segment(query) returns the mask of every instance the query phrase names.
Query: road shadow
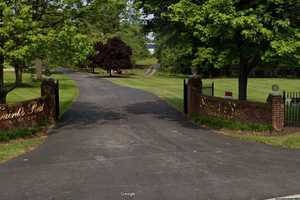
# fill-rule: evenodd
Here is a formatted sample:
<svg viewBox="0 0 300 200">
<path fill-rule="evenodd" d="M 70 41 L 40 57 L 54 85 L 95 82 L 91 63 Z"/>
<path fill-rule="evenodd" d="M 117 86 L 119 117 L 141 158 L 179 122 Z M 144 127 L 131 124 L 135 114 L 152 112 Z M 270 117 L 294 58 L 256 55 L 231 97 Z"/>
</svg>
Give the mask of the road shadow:
<svg viewBox="0 0 300 200">
<path fill-rule="evenodd" d="M 77 129 L 85 129 L 89 127 L 95 127 L 100 124 L 111 123 L 109 122 L 122 119 L 126 119 L 126 115 L 121 113 L 110 110 L 103 107 L 100 107 L 94 103 L 80 102 L 75 102 L 69 110 L 65 113 L 63 115 L 56 127 L 55 129 L 58 129 L 64 127 L 72 128 Z"/>
<path fill-rule="evenodd" d="M 204 129 L 189 121 L 188 120 L 186 116 L 182 113 L 176 110 L 169 105 L 167 103 L 160 100 L 156 100 L 158 101 L 149 101 L 136 103 L 128 105 L 125 109 L 129 114 L 142 115 L 146 115 L 148 114 L 153 115 L 157 118 L 161 120 L 167 120 L 176 122 L 182 125 L 183 127 L 191 129 Z"/>
</svg>

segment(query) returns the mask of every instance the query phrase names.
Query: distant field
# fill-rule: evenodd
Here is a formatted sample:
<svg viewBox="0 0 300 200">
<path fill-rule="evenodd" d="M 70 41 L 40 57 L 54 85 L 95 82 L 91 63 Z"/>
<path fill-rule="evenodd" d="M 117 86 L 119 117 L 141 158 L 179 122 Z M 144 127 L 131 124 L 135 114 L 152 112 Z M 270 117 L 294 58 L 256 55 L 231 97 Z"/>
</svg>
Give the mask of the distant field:
<svg viewBox="0 0 300 200">
<path fill-rule="evenodd" d="M 158 62 L 156 58 L 148 58 L 146 59 L 136 60 L 135 64 L 138 65 L 150 65 L 157 64 L 157 62 Z"/>
<path fill-rule="evenodd" d="M 130 75 L 126 78 L 117 78 L 109 79 L 114 83 L 131 87 L 142 89 L 150 92 L 155 94 L 168 102 L 177 108 L 182 109 L 183 99 L 183 81 L 184 77 L 174 77 L 165 75 L 161 73 L 153 76 L 145 76 L 143 70 L 132 70 Z M 272 84 L 278 84 L 281 90 L 296 91 L 300 91 L 300 79 L 288 79 L 266 78 L 250 78 L 248 88 L 248 99 L 252 101 L 256 101 L 265 102 L 271 90 Z M 220 79 L 203 79 L 204 84 L 215 82 L 215 96 L 223 97 L 225 91 L 232 91 L 235 99 L 238 97 L 238 80 L 233 78 L 224 78 Z"/>
</svg>

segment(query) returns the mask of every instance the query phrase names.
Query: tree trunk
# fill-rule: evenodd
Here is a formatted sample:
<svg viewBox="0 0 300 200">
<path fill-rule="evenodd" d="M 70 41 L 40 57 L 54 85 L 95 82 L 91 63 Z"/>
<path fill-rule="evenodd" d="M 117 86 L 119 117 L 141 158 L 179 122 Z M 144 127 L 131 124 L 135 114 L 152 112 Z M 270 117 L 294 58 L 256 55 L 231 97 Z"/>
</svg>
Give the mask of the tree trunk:
<svg viewBox="0 0 300 200">
<path fill-rule="evenodd" d="M 42 79 L 42 74 L 43 66 L 41 65 L 43 65 L 41 60 L 40 59 L 36 59 L 35 61 L 36 73 L 36 79 L 39 81 L 43 80 Z"/>
<path fill-rule="evenodd" d="M 0 54 L 0 104 L 5 104 L 6 102 L 5 86 L 4 85 L 4 56 Z"/>
<path fill-rule="evenodd" d="M 112 77 L 112 71 L 113 70 L 109 69 L 109 76 Z"/>
<path fill-rule="evenodd" d="M 6 92 L 2 92 L 0 96 L 0 104 L 6 104 L 7 93 Z"/>
<path fill-rule="evenodd" d="M 16 64 L 15 69 L 16 84 L 17 86 L 18 84 L 18 86 L 22 84 L 22 76 L 23 68 L 21 64 Z"/>
<path fill-rule="evenodd" d="M 0 104 L 5 104 L 6 102 L 6 94 L 4 84 L 4 70 L 3 63 L 0 63 L 0 99 Z M 0 59 L 0 62 L 2 61 L 1 57 Z"/>
<path fill-rule="evenodd" d="M 247 94 L 248 78 L 248 60 L 244 58 L 241 58 L 240 63 L 239 80 L 239 100 L 247 100 Z"/>
</svg>

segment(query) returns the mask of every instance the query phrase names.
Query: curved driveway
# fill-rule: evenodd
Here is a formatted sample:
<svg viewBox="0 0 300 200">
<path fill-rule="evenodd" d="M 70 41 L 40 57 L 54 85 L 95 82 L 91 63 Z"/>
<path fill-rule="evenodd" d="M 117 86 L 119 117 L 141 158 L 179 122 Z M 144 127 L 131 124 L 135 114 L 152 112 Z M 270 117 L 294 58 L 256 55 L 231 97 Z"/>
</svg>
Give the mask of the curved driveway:
<svg viewBox="0 0 300 200">
<path fill-rule="evenodd" d="M 300 193 L 300 151 L 285 150 L 256 143 L 245 142 L 215 134 L 211 131 L 200 128 L 187 121 L 182 114 L 176 111 L 153 95 L 139 90 L 117 86 L 108 81 L 89 74 L 71 73 L 72 77 L 76 80 L 80 89 L 80 96 L 69 111 L 65 114 L 62 121 L 49 137 L 44 144 L 32 152 L 0 165 L 0 200 L 7 200 L 143 200 L 200 200 L 204 199 L 239 200 L 263 199 L 278 196 Z"/>
</svg>

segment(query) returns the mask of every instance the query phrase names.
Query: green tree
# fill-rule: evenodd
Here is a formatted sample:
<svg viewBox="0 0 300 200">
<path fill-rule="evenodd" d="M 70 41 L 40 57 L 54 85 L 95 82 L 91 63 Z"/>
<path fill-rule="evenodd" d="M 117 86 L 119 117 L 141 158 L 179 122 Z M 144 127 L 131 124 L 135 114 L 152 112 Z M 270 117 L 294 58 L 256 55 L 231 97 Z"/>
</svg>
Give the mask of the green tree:
<svg viewBox="0 0 300 200">
<path fill-rule="evenodd" d="M 0 68 L 0 103 L 6 103 L 6 98 L 7 94 L 18 86 L 22 80 L 22 69 L 29 54 L 30 37 L 33 33 L 34 26 L 35 26 L 31 19 L 31 7 L 21 1 L 13 1 L 13 3 L 9 1 L 7 2 L 0 2 Z M 4 83 L 4 63 L 10 64 L 15 68 L 16 76 L 16 81 L 14 84 L 6 85 Z"/>
<path fill-rule="evenodd" d="M 45 47 L 46 45 L 46 50 L 44 58 L 45 62 L 50 66 L 54 66 L 55 67 L 59 66 L 70 67 L 76 67 L 81 65 L 85 63 L 87 57 L 93 50 L 93 44 L 91 40 L 89 40 L 88 36 L 84 34 L 80 33 L 77 27 L 69 23 L 65 23 L 60 30 L 52 30 L 48 33 L 44 42 L 46 42 Z"/>
<path fill-rule="evenodd" d="M 85 64 L 87 55 L 92 54 L 94 49 L 92 44 L 96 41 L 104 41 L 114 35 L 120 30 L 120 23 L 126 7 L 127 0 L 17 0 L 13 1 L 9 0 L 2 0 L 0 3 L 0 97 L 0 103 L 5 103 L 7 94 L 17 86 L 17 83 L 12 85 L 4 85 L 4 62 L 12 65 L 16 70 L 16 81 L 21 81 L 23 67 L 32 63 L 35 59 L 39 59 L 49 66 L 77 66 Z"/>
<path fill-rule="evenodd" d="M 158 27 L 165 22 L 169 22 L 173 24 L 183 25 L 185 27 L 178 26 L 181 33 L 186 33 L 191 40 L 192 64 L 195 67 L 207 68 L 216 67 L 223 67 L 227 65 L 239 64 L 239 99 L 243 100 L 247 99 L 247 86 L 248 74 L 251 69 L 258 65 L 283 64 L 299 66 L 300 54 L 300 36 L 299 25 L 300 25 L 298 12 L 300 8 L 300 2 L 297 0 L 284 1 L 286 0 L 271 0 L 263 1 L 253 0 L 249 1 L 241 0 L 205 0 L 201 1 L 189 0 L 174 1 L 161 2 L 157 1 L 137 1 L 144 2 L 144 7 L 146 12 L 154 12 L 154 18 L 149 22 Z"/>
<path fill-rule="evenodd" d="M 288 1 L 280 0 L 257 1 L 211 0 L 201 1 L 200 3 L 190 0 L 183 0 L 171 6 L 168 15 L 172 21 L 179 21 L 185 24 L 185 25 L 201 43 L 196 53 L 197 57 L 193 61 L 193 65 L 212 65 L 216 67 L 222 67 L 228 64 L 239 63 L 239 100 L 247 100 L 247 86 L 248 74 L 252 68 L 260 64 L 285 63 L 299 65 L 300 34 L 299 21 L 295 19 L 295 15 L 289 11 L 299 10 L 299 1 L 295 0 Z"/>
<path fill-rule="evenodd" d="M 51 15 L 46 18 L 47 19 L 44 23 L 48 30 L 46 34 L 41 34 L 36 40 L 41 48 L 33 48 L 38 49 L 37 53 L 43 58 L 44 62 L 51 66 L 58 66 L 73 67 L 87 65 L 88 63 L 87 56 L 95 54 L 93 44 L 99 41 L 105 41 L 120 30 L 120 26 L 121 14 L 124 10 L 126 2 L 125 0 L 92 0 L 88 1 L 82 0 L 65 0 L 55 6 L 49 7 L 55 15 Z M 53 28 L 46 25 L 53 22 L 56 28 Z"/>
<path fill-rule="evenodd" d="M 117 37 L 119 37 L 131 47 L 133 51 L 133 57 L 132 55 L 133 60 L 143 59 L 150 56 L 150 54 L 147 48 L 147 41 L 146 32 L 143 30 L 143 26 L 140 11 L 138 11 L 135 7 L 132 0 L 128 0 L 127 3 L 126 7 L 123 12 L 121 18 L 120 28 L 119 32 L 116 33 Z"/>
<path fill-rule="evenodd" d="M 155 32 L 156 53 L 155 54 L 158 59 L 161 66 L 162 70 L 170 71 L 176 73 L 190 73 L 191 69 L 192 61 L 194 58 L 194 52 L 198 42 L 190 31 L 186 29 L 186 26 L 182 22 L 170 20 L 168 16 L 164 15 L 168 12 L 170 6 L 174 4 L 179 2 L 179 0 L 167 0 L 163 1 L 157 0 L 135 0 L 135 5 L 142 10 L 144 28 L 146 32 Z"/>
<path fill-rule="evenodd" d="M 119 34 L 116 34 L 133 49 L 133 58 L 134 60 L 141 59 L 148 57 L 149 57 L 149 52 L 146 46 L 147 44 L 147 42 L 145 34 L 141 25 L 137 23 L 138 24 L 124 24 L 124 22 L 121 26 L 121 30 Z"/>
<path fill-rule="evenodd" d="M 81 33 L 88 35 L 93 42 L 104 41 L 111 37 L 120 30 L 120 24 L 121 18 L 126 7 L 126 0 L 73 0 L 69 0 L 64 2 L 69 6 L 64 6 L 64 12 L 71 20 L 74 25 L 79 29 Z"/>
<path fill-rule="evenodd" d="M 83 60 L 87 53 L 93 47 L 88 41 L 87 36 L 81 34 L 73 20 L 73 16 L 69 14 L 67 4 L 60 1 L 47 1 L 43 0 L 35 1 L 29 1 L 17 0 L 15 1 L 4 1 L 0 2 L 0 50 L 0 103 L 6 103 L 6 98 L 7 94 L 18 86 L 22 80 L 22 71 L 25 65 L 31 63 L 34 59 L 39 58 L 47 61 L 50 65 L 65 66 L 68 60 L 68 66 L 77 64 Z M 14 84 L 4 85 L 4 63 L 15 67 L 16 81 Z M 63 8 L 67 9 L 64 12 Z"/>
</svg>

